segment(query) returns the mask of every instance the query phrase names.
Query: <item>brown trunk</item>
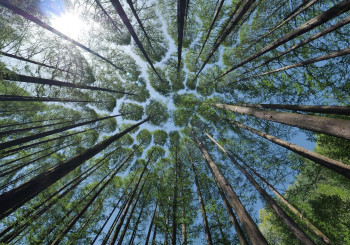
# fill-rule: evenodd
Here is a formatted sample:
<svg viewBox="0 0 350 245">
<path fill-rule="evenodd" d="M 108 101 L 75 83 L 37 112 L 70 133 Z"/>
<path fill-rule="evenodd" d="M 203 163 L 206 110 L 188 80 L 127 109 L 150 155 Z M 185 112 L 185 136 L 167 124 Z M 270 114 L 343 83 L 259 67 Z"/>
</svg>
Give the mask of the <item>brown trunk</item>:
<svg viewBox="0 0 350 245">
<path fill-rule="evenodd" d="M 147 61 L 150 65 L 152 69 L 161 81 L 163 81 L 163 80 L 158 73 L 153 65 L 152 61 L 151 60 L 148 55 L 139 39 L 124 10 L 119 0 L 110 0 L 115 9 L 122 20 L 124 24 L 128 30 L 130 34 L 133 38 L 136 44 L 144 56 Z"/>
<path fill-rule="evenodd" d="M 213 141 L 227 157 L 229 157 L 233 164 L 241 171 L 260 194 L 264 199 L 272 208 L 275 212 L 291 231 L 299 240 L 300 242 L 304 244 L 313 245 L 315 244 L 301 228 L 288 216 L 272 197 L 268 195 L 268 194 L 242 166 L 234 159 L 232 155 L 227 152 L 220 144 L 213 139 L 210 135 L 206 133 L 209 139 Z"/>
<path fill-rule="evenodd" d="M 177 69 L 179 70 L 181 65 L 182 47 L 184 31 L 185 20 L 186 4 L 186 0 L 177 0 L 177 21 L 178 39 L 178 64 Z"/>
<path fill-rule="evenodd" d="M 4 102 L 7 101 L 29 102 L 59 102 L 63 103 L 67 102 L 82 103 L 105 103 L 102 101 L 82 100 L 76 99 L 66 98 L 62 98 L 42 97 L 38 97 L 26 96 L 6 95 L 0 95 L 0 101 Z"/>
<path fill-rule="evenodd" d="M 321 155 L 299 146 L 283 140 L 273 136 L 257 130 L 242 124 L 235 122 L 231 122 L 235 125 L 239 127 L 247 130 L 253 133 L 271 141 L 272 142 L 292 151 L 321 165 L 339 173 L 348 178 L 350 178 L 350 165 L 345 164 L 341 162 L 337 161 Z"/>
<path fill-rule="evenodd" d="M 39 133 L 21 138 L 9 141 L 2 143 L 0 143 L 0 150 L 6 149 L 14 146 L 22 144 L 51 135 L 66 131 L 74 128 L 79 127 L 90 124 L 107 119 L 117 117 L 122 115 L 112 115 L 114 116 L 110 116 L 99 118 L 100 119 L 91 120 L 74 124 L 56 129 L 50 130 L 45 132 Z"/>
<path fill-rule="evenodd" d="M 225 194 L 226 194 L 231 205 L 235 211 L 239 219 L 246 231 L 253 245 L 257 245 L 268 244 L 265 238 L 249 214 L 232 188 L 230 184 L 221 172 L 211 157 L 209 153 L 201 142 L 196 135 L 193 129 L 192 130 L 193 136 L 196 143 L 208 165 L 214 177 L 219 183 Z"/>
<path fill-rule="evenodd" d="M 224 76 L 234 70 L 244 65 L 258 57 L 264 54 L 293 39 L 307 32 L 328 21 L 344 13 L 350 9 L 350 0 L 344 0 L 321 14 L 311 19 L 279 39 L 266 46 L 259 51 L 233 67 L 219 75 L 214 81 Z"/>
<path fill-rule="evenodd" d="M 12 4 L 11 4 L 9 0 L 0 0 L 0 4 L 16 13 L 16 14 L 20 15 L 26 19 L 31 21 L 35 23 L 41 27 L 70 42 L 88 52 L 96 56 L 105 61 L 117 69 L 124 71 L 123 69 L 117 66 L 109 60 L 100 55 L 99 54 L 71 38 L 55 29 L 34 16 Z"/>
<path fill-rule="evenodd" d="M 149 227 L 146 239 L 145 241 L 145 245 L 147 245 L 148 244 L 152 229 L 152 228 L 154 221 L 156 213 L 158 203 L 156 202 L 152 217 Z"/>
<path fill-rule="evenodd" d="M 68 174 L 86 161 L 93 157 L 100 152 L 105 149 L 114 142 L 137 127 L 151 119 L 150 117 L 132 126 L 127 129 L 108 138 L 100 143 L 80 154 L 79 154 L 68 160 L 67 160 L 43 173 L 40 174 L 32 179 L 9 191 L 0 195 L 0 203 L 3 203 L 0 207 L 0 218 L 4 218 L 26 202 L 30 200 L 57 181 Z"/>
<path fill-rule="evenodd" d="M 144 207 L 146 206 L 144 202 L 140 211 L 137 219 L 135 225 L 134 223 L 134 227 L 129 243 L 129 245 L 132 245 L 134 243 L 134 239 L 135 239 L 138 228 L 138 226 L 140 222 L 141 217 L 143 213 Z"/>
<path fill-rule="evenodd" d="M 157 228 L 157 224 L 156 222 L 154 229 L 153 236 L 152 240 L 151 245 L 155 245 L 156 243 Z M 159 209 L 157 216 L 158 217 L 160 211 Z"/>
<path fill-rule="evenodd" d="M 211 234 L 207 217 L 206 213 L 205 206 L 202 196 L 198 179 L 195 167 L 193 162 L 191 158 L 192 169 L 194 176 L 195 183 L 197 191 L 197 193 L 200 205 L 203 221 L 207 243 L 209 245 L 213 244 L 211 236 Z"/>
<path fill-rule="evenodd" d="M 346 139 L 350 139 L 350 122 L 346 120 L 331 118 L 327 118 L 318 116 L 308 115 L 293 113 L 261 110 L 253 108 L 232 105 L 222 104 L 213 104 L 218 108 L 229 110 L 233 112 L 249 115 L 267 120 L 289 125 L 300 128 L 319 133 L 321 133 L 337 137 Z"/>
<path fill-rule="evenodd" d="M 174 172 L 174 186 L 173 199 L 172 212 L 173 210 L 172 217 L 172 245 L 176 245 L 176 238 L 177 224 L 176 220 L 177 204 L 178 185 L 177 181 L 178 177 L 178 165 L 177 161 L 178 161 L 177 157 L 178 151 L 178 147 L 176 147 L 175 157 Z"/>
</svg>

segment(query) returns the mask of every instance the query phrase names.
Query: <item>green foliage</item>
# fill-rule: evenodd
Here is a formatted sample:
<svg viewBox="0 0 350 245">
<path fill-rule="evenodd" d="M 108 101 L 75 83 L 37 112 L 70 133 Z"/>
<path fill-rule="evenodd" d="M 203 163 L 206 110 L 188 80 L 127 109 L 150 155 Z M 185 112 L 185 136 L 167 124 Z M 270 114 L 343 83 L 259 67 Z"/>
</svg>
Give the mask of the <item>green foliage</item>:
<svg viewBox="0 0 350 245">
<path fill-rule="evenodd" d="M 127 114 L 122 116 L 124 119 L 133 120 L 138 120 L 142 119 L 143 113 L 143 107 L 140 105 L 133 103 L 122 103 L 121 107 L 120 105 L 120 110 L 119 110 L 121 114 Z"/>
<path fill-rule="evenodd" d="M 166 105 L 163 103 L 159 101 L 155 100 L 151 100 L 147 106 L 145 111 L 147 116 L 150 117 L 150 116 L 154 117 L 149 121 L 153 124 L 156 125 L 160 125 L 168 120 L 169 116 Z"/>
</svg>

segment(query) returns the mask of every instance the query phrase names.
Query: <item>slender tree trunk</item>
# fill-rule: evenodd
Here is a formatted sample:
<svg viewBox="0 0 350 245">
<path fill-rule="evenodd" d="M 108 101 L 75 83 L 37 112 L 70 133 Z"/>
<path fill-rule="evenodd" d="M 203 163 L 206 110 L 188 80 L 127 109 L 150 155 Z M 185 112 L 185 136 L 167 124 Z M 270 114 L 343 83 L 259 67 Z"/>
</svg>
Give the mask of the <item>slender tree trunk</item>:
<svg viewBox="0 0 350 245">
<path fill-rule="evenodd" d="M 220 234 L 222 240 L 221 243 L 224 244 L 228 244 L 228 241 L 226 236 L 224 232 L 223 231 L 222 227 L 223 225 L 221 221 L 220 222 L 220 217 L 218 216 L 217 209 L 214 210 L 214 211 L 216 219 Z"/>
<path fill-rule="evenodd" d="M 152 240 L 151 245 L 155 245 L 156 243 L 157 228 L 157 223 L 155 223 L 154 229 L 153 236 Z M 160 210 L 160 208 L 158 212 L 158 213 L 156 217 L 158 217 Z"/>
<path fill-rule="evenodd" d="M 144 207 L 146 206 L 145 203 L 142 206 L 142 207 L 140 211 L 137 219 L 135 225 L 134 223 L 134 228 L 130 239 L 129 244 L 130 245 L 134 244 L 134 239 L 135 241 L 136 234 L 138 230 L 138 226 L 140 222 L 141 217 L 143 213 Z"/>
<path fill-rule="evenodd" d="M 168 243 L 168 234 L 169 224 L 170 208 L 170 201 L 171 199 L 169 195 L 168 197 L 167 213 L 167 214 L 165 222 L 165 230 L 164 245 L 167 245 Z"/>
<path fill-rule="evenodd" d="M 315 40 L 323 36 L 340 28 L 349 23 L 350 23 L 350 16 L 348 16 L 337 23 L 327 28 L 304 40 L 284 51 L 273 57 L 268 59 L 261 64 L 252 68 L 247 71 L 242 73 L 242 75 L 252 71 L 254 71 L 263 66 L 266 65 L 272 61 L 277 59 L 297 49 L 298 48 L 303 46 L 314 40 Z"/>
<path fill-rule="evenodd" d="M 7 192 L 0 195 L 0 203 L 3 203 L 0 207 L 0 218 L 4 218 L 26 202 L 30 200 L 44 190 L 50 186 L 58 180 L 65 176 L 86 161 L 93 157 L 100 152 L 105 149 L 114 142 L 137 127 L 151 119 L 151 117 L 149 117 L 144 120 L 140 122 L 135 124 L 127 129 L 108 138 L 100 143 L 89 149 L 80 154 L 79 154 L 68 160 L 67 160 L 43 173 L 40 174 L 34 178 Z"/>
<path fill-rule="evenodd" d="M 239 219 L 246 231 L 253 245 L 257 245 L 268 244 L 265 238 L 260 231 L 254 221 L 249 214 L 232 188 L 230 184 L 221 172 L 211 157 L 209 153 L 201 142 L 196 135 L 193 129 L 192 130 L 193 136 L 196 143 L 208 165 L 213 175 L 217 180 L 219 184 L 227 196 L 231 205 L 235 211 Z"/>
<path fill-rule="evenodd" d="M 163 81 L 163 80 L 158 73 L 155 68 L 151 60 L 148 55 L 139 39 L 124 10 L 119 0 L 110 0 L 115 9 L 122 20 L 124 24 L 127 28 L 130 34 L 133 38 L 136 44 L 137 45 L 147 61 L 150 65 L 152 69 L 161 81 Z"/>
<path fill-rule="evenodd" d="M 172 212 L 173 210 L 172 217 L 172 245 L 176 245 L 176 238 L 177 224 L 176 220 L 177 204 L 178 180 L 177 182 L 178 176 L 178 155 L 177 157 L 178 151 L 178 147 L 176 147 L 175 157 L 174 170 L 174 186 L 173 199 Z"/>
<path fill-rule="evenodd" d="M 348 165 L 330 158 L 324 156 L 304 148 L 299 146 L 283 140 L 273 136 L 257 130 L 242 124 L 235 122 L 231 122 L 235 125 L 239 127 L 247 130 L 253 133 L 271 141 L 272 142 L 292 151 L 319 164 L 324 167 L 328 168 L 334 171 L 339 173 L 348 178 L 350 178 L 350 165 Z"/>
<path fill-rule="evenodd" d="M 9 0 L 0 0 L 0 4 L 16 13 L 16 14 L 20 15 L 26 19 L 31 21 L 43 28 L 68 41 L 88 52 L 96 56 L 105 61 L 111 65 L 116 69 L 124 71 L 123 69 L 117 66 L 109 60 L 92 50 L 80 43 L 76 41 L 64 34 L 60 32 L 54 28 L 43 22 L 39 19 L 25 11 L 19 8 L 13 4 L 11 4 Z"/>
<path fill-rule="evenodd" d="M 158 207 L 158 203 L 156 202 L 155 206 L 151 220 L 148 231 L 147 236 L 145 241 L 145 245 L 147 245 L 148 244 L 152 229 L 152 228 L 154 221 L 156 213 L 157 207 Z"/>
<path fill-rule="evenodd" d="M 232 105 L 222 104 L 214 104 L 215 107 L 224 109 L 232 111 L 232 112 L 241 113 L 263 119 L 280 123 L 300 128 L 319 133 L 321 133 L 337 137 L 346 139 L 350 139 L 350 121 L 346 120 L 331 118 L 327 118 L 318 116 L 308 115 L 293 113 L 261 110 L 253 108 Z"/>
<path fill-rule="evenodd" d="M 289 110 L 307 112 L 329 114 L 350 115 L 350 107 L 348 106 L 326 106 L 320 105 L 322 106 L 316 105 L 298 105 L 278 104 L 243 104 L 240 106 L 262 109 L 276 109 Z"/>
<path fill-rule="evenodd" d="M 62 118 L 45 119 L 45 120 L 29 121 L 20 123 L 8 124 L 4 125 L 0 125 L 0 128 L 3 128 L 16 126 L 25 125 L 34 123 L 43 122 L 53 121 L 57 120 L 68 119 L 64 117 L 60 117 Z M 18 108 L 15 108 L 14 111 L 18 111 Z M 25 111 L 27 111 L 26 109 Z"/>
<path fill-rule="evenodd" d="M 0 101 L 4 102 L 7 101 L 29 102 L 60 102 L 65 103 L 65 102 L 84 103 L 104 103 L 103 101 L 83 100 L 74 99 L 68 98 L 63 98 L 43 97 L 38 97 L 26 96 L 6 95 L 0 95 Z"/>
<path fill-rule="evenodd" d="M 95 0 L 95 2 L 102 11 L 107 17 L 109 21 L 110 22 L 111 22 L 113 26 L 117 31 L 121 33 L 121 31 L 117 24 L 115 22 L 110 16 L 105 9 L 104 9 L 99 0 Z"/>
<path fill-rule="evenodd" d="M 231 32 L 234 28 L 248 11 L 255 1 L 256 0 L 244 0 L 244 3 L 242 3 L 243 6 L 238 10 L 230 24 L 229 24 L 222 34 L 215 43 L 213 47 L 210 51 L 206 59 L 203 63 L 201 67 L 196 76 L 198 76 L 201 72 L 210 59 L 219 47 L 221 44 Z"/>
<path fill-rule="evenodd" d="M 198 179 L 195 167 L 193 162 L 191 159 L 192 168 L 194 176 L 195 183 L 197 191 L 197 193 L 200 205 L 202 215 L 204 228 L 205 230 L 205 234 L 207 242 L 208 245 L 209 245 L 213 244 L 211 236 L 211 234 L 207 217 L 206 213 L 205 206 L 202 196 Z"/>
<path fill-rule="evenodd" d="M 3 143 L 0 143 L 0 150 L 6 149 L 14 146 L 22 144 L 41 138 L 51 135 L 66 131 L 74 128 L 79 127 L 90 124 L 107 119 L 113 118 L 116 117 L 121 116 L 121 114 L 119 115 L 115 115 L 104 117 L 97 119 L 87 121 L 74 124 L 60 128 L 51 130 L 45 132 L 39 133 L 21 138 L 13 140 L 8 141 Z"/>
<path fill-rule="evenodd" d="M 136 10 L 133 5 L 133 2 L 131 0 L 127 0 L 127 2 L 130 8 L 138 23 L 143 32 L 144 33 L 147 40 L 151 48 L 153 49 L 153 47 L 149 37 L 145 29 L 143 24 L 138 15 Z"/>
<path fill-rule="evenodd" d="M 182 186 L 181 197 L 182 195 L 182 243 L 183 245 L 187 245 L 187 238 L 186 221 L 186 214 L 184 198 L 185 198 L 183 188 Z M 181 170 L 180 172 L 182 172 Z"/>
<path fill-rule="evenodd" d="M 134 95 L 136 94 L 115 90 L 111 89 L 92 86 L 86 85 L 79 85 L 72 83 L 65 82 L 56 80 L 48 79 L 41 78 L 28 76 L 17 74 L 11 74 L 14 72 L 6 73 L 0 72 L 0 76 L 2 76 L 4 80 L 14 81 L 27 83 L 38 84 L 53 86 L 64 87 L 81 89 L 85 89 L 95 91 L 101 91 L 113 93 L 130 95 Z"/>
<path fill-rule="evenodd" d="M 218 16 L 225 1 L 226 0 L 219 0 L 210 26 L 204 41 L 202 45 L 198 55 L 195 63 L 197 63 L 198 60 L 203 50 L 208 39 L 213 28 Z"/>
<path fill-rule="evenodd" d="M 186 4 L 186 0 L 177 0 L 177 16 L 178 42 L 178 64 L 177 69 L 179 70 L 181 65 L 182 47 L 184 31 L 185 21 Z"/>
<path fill-rule="evenodd" d="M 275 194 L 278 199 L 288 207 L 290 211 L 297 215 L 300 219 L 300 220 L 304 221 L 307 226 L 324 242 L 327 244 L 331 244 L 331 242 L 327 236 L 320 231 L 317 227 L 312 224 L 312 222 L 302 215 L 302 213 L 298 210 L 291 204 L 275 189 L 273 185 L 272 185 L 265 179 L 241 159 L 236 155 L 235 155 L 243 164 L 246 167 L 254 173 L 262 182 L 268 186 L 271 191 Z"/>
<path fill-rule="evenodd" d="M 272 208 L 275 212 L 291 231 L 299 240 L 301 243 L 306 244 L 313 245 L 315 244 L 309 237 L 283 210 L 277 203 L 255 180 L 233 157 L 233 156 L 226 151 L 223 147 L 208 134 L 206 133 L 209 139 L 213 141 L 220 149 L 232 162 L 246 177 L 249 181 L 251 183 L 264 199 Z"/>
<path fill-rule="evenodd" d="M 236 69 L 244 65 L 262 55 L 295 38 L 307 32 L 328 21 L 344 13 L 350 9 L 350 0 L 344 0 L 331 8 L 319 15 L 306 22 L 287 34 L 281 38 L 273 42 L 266 46 L 256 53 L 239 63 L 239 64 L 235 65 L 228 70 L 219 75 L 214 81 L 222 77 Z"/>
</svg>

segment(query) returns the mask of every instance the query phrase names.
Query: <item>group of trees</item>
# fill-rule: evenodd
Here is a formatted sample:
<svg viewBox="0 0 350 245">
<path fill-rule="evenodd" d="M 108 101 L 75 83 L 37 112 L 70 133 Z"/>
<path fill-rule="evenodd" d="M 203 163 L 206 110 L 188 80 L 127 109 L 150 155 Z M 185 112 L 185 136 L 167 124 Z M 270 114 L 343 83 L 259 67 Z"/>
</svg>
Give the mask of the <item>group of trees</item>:
<svg viewBox="0 0 350 245">
<path fill-rule="evenodd" d="M 257 1 L 253 0 L 211 1 L 196 0 L 158 1 L 42 0 L 19 1 L 0 0 L 0 243 L 9 244 L 235 244 L 349 244 L 350 172 L 349 42 L 350 1 Z M 88 30 L 74 39 L 52 25 L 52 13 L 72 12 L 79 16 Z M 317 145 L 313 151 L 292 142 L 293 136 L 302 133 Z"/>
</svg>

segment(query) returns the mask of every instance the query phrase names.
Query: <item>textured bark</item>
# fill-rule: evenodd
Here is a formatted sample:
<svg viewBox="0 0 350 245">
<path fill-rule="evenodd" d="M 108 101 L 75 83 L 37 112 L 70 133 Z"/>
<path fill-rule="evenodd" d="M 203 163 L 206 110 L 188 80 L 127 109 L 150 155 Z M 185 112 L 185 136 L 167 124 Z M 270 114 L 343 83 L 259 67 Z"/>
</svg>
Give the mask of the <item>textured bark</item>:
<svg viewBox="0 0 350 245">
<path fill-rule="evenodd" d="M 292 220 L 277 203 L 255 180 L 235 159 L 231 154 L 226 151 L 223 147 L 208 134 L 206 133 L 209 139 L 213 141 L 218 147 L 231 161 L 245 176 L 249 181 L 255 188 L 268 204 L 269 204 L 276 214 L 285 224 L 301 243 L 310 245 L 314 245 L 315 244 L 303 230 Z"/>
<path fill-rule="evenodd" d="M 30 200 L 57 181 L 68 174 L 86 161 L 93 157 L 100 152 L 105 149 L 114 142 L 137 127 L 151 119 L 150 117 L 142 121 L 133 125 L 125 130 L 110 137 L 80 154 L 77 155 L 48 170 L 45 172 L 40 174 L 32 179 L 9 191 L 0 195 L 0 203 L 3 203 L 0 207 L 0 218 L 2 218 L 13 212 L 13 211 L 26 202 Z"/>
<path fill-rule="evenodd" d="M 235 211 L 239 219 L 246 231 L 248 236 L 249 236 L 250 240 L 253 245 L 257 245 L 268 244 L 266 240 L 249 214 L 232 188 L 230 184 L 221 172 L 213 160 L 209 153 L 201 142 L 196 135 L 193 129 L 192 130 L 193 136 L 196 143 L 208 165 L 214 177 L 219 183 L 219 184 L 225 193 L 232 207 Z"/>
<path fill-rule="evenodd" d="M 299 105 L 279 104 L 243 104 L 240 106 L 249 107 L 263 109 L 276 109 L 289 110 L 307 112 L 329 114 L 350 115 L 350 107 L 348 106 L 326 106 L 320 105 L 322 106 L 316 105 Z"/>
<path fill-rule="evenodd" d="M 233 18 L 232 22 L 231 22 L 223 32 L 221 36 L 216 41 L 213 47 L 210 51 L 207 57 L 203 63 L 199 71 L 198 71 L 196 76 L 198 76 L 201 72 L 210 59 L 219 47 L 221 44 L 232 31 L 234 28 L 248 11 L 252 5 L 255 1 L 256 0 L 244 0 L 244 3 L 242 3 L 243 6 L 239 9 Z"/>
<path fill-rule="evenodd" d="M 231 122 L 235 125 L 239 127 L 247 130 L 253 133 L 271 141 L 272 142 L 292 151 L 319 164 L 324 167 L 328 168 L 334 171 L 339 173 L 348 178 L 350 178 L 350 165 L 346 164 L 319 154 L 299 146 L 283 140 L 263 132 L 257 130 L 242 124 L 235 122 Z"/>
<path fill-rule="evenodd" d="M 222 104 L 214 104 L 215 107 L 232 111 L 232 112 L 241 113 L 263 119 L 280 123 L 300 128 L 319 133 L 321 133 L 337 137 L 346 139 L 350 139 L 350 121 L 346 120 L 331 118 L 327 118 L 318 116 L 308 115 L 293 113 L 262 110 L 249 107 L 245 107 L 232 105 Z"/>
<path fill-rule="evenodd" d="M 177 68 L 179 71 L 181 64 L 182 48 L 184 31 L 185 21 L 186 4 L 186 0 L 177 0 L 177 21 L 178 39 L 178 64 Z"/>
<path fill-rule="evenodd" d="M 327 244 L 331 244 L 331 242 L 327 236 L 320 231 L 317 227 L 312 224 L 312 222 L 302 215 L 302 213 L 290 203 L 275 189 L 273 185 L 272 185 L 267 181 L 259 174 L 241 159 L 236 155 L 234 156 L 241 161 L 245 167 L 246 167 L 254 173 L 264 184 L 268 186 L 271 191 L 275 194 L 278 199 L 288 207 L 290 211 L 297 215 L 314 233 L 324 242 Z"/>
<path fill-rule="evenodd" d="M 113 93 L 130 95 L 134 95 L 136 94 L 116 90 L 98 87 L 86 85 L 80 85 L 72 83 L 55 80 L 28 76 L 17 74 L 0 73 L 0 76 L 2 76 L 4 80 L 14 81 L 26 83 L 39 84 L 53 86 L 64 87 L 81 89 L 85 89 L 95 91 L 101 91 Z"/>
<path fill-rule="evenodd" d="M 157 206 L 158 208 L 158 203 L 156 202 L 155 206 L 151 220 L 148 231 L 147 236 L 145 241 L 145 245 L 147 245 L 148 244 L 152 229 L 152 228 L 156 214 Z"/>
<path fill-rule="evenodd" d="M 85 103 L 104 103 L 103 101 L 83 100 L 67 98 L 63 98 L 43 97 L 38 97 L 26 96 L 6 95 L 0 95 L 0 101 L 4 101 L 2 102 L 9 101 L 28 102 L 60 102 L 64 103 L 66 102 Z"/>
<path fill-rule="evenodd" d="M 0 150 L 2 150 L 18 145 L 22 144 L 51 135 L 66 131 L 74 128 L 79 127 L 90 124 L 107 119 L 108 119 L 116 117 L 121 116 L 121 113 L 120 115 L 116 115 L 104 117 L 98 119 L 92 120 L 87 121 L 74 124 L 56 129 L 50 130 L 45 132 L 39 133 L 21 138 L 13 140 L 8 141 L 3 143 L 0 143 Z"/>
<path fill-rule="evenodd" d="M 262 55 L 295 38 L 307 32 L 328 21 L 344 13 L 350 9 L 350 0 L 344 0 L 321 14 L 315 17 L 301 25 L 281 38 L 273 42 L 266 46 L 256 53 L 247 58 L 238 64 L 232 67 L 218 76 L 214 81 L 222 77 L 236 69 L 244 65 Z"/>
<path fill-rule="evenodd" d="M 109 60 L 92 50 L 80 43 L 76 41 L 64 34 L 60 32 L 54 28 L 43 22 L 39 19 L 25 11 L 17 7 L 13 4 L 11 4 L 9 0 L 0 0 L 0 4 L 16 13 L 16 14 L 20 15 L 26 19 L 31 21 L 43 28 L 68 41 L 88 52 L 98 57 L 111 65 L 116 69 L 124 71 L 123 69 L 117 66 Z"/>
<path fill-rule="evenodd" d="M 133 39 L 147 61 L 150 65 L 152 69 L 161 81 L 163 81 L 163 80 L 158 73 L 155 68 L 151 60 L 148 55 L 139 39 L 124 10 L 119 0 L 110 0 L 115 9 L 122 20 L 124 24 L 128 30 Z"/>
<path fill-rule="evenodd" d="M 211 231 L 210 233 L 209 225 L 206 213 L 205 206 L 202 196 L 198 179 L 195 167 L 193 161 L 191 161 L 192 169 L 194 175 L 194 179 L 197 191 L 197 193 L 200 205 L 203 221 L 203 222 L 207 244 L 209 245 L 213 244 L 211 236 Z"/>
<path fill-rule="evenodd" d="M 151 48 L 153 49 L 153 47 L 149 37 L 145 29 L 143 24 L 138 15 L 136 10 L 133 5 L 133 2 L 131 0 L 127 0 L 127 2 L 130 8 L 138 23 L 141 29 L 145 35 L 146 38 Z"/>
<path fill-rule="evenodd" d="M 196 60 L 196 64 L 203 50 L 213 28 L 219 14 L 223 5 L 225 0 L 219 0 L 219 1 L 216 8 L 211 24 L 208 30 L 207 34 L 203 43 L 200 50 Z"/>
</svg>

